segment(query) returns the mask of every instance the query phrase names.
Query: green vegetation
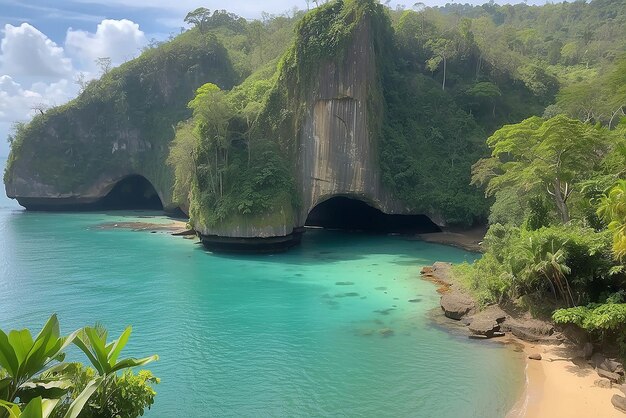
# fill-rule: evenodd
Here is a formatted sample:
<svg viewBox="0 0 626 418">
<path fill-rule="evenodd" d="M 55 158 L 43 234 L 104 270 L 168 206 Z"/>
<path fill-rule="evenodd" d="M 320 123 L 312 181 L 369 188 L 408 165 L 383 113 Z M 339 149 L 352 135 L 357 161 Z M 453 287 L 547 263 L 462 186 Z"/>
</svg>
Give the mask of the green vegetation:
<svg viewBox="0 0 626 418">
<path fill-rule="evenodd" d="M 613 233 L 613 251 L 616 259 L 623 261 L 626 257 L 626 180 L 620 180 L 614 187 L 609 190 L 606 196 L 602 196 L 597 212 L 608 225 L 608 229 Z"/>
<path fill-rule="evenodd" d="M 221 183 L 219 192 L 197 188 L 196 208 L 208 226 L 231 217 L 265 213 L 279 207 L 293 212 L 296 155 L 308 91 L 318 89 L 318 69 L 332 61 L 340 68 L 345 64 L 344 52 L 361 26 L 370 32 L 378 76 L 368 85 L 369 130 L 379 158 L 384 184 L 397 198 L 416 211 L 436 212 L 450 224 L 471 224 L 489 219 L 521 224 L 520 214 L 540 210 L 558 196 L 520 201 L 512 193 L 494 188 L 489 202 L 470 184 L 470 167 L 489 152 L 483 141 L 504 125 L 539 116 L 549 118 L 562 114 L 614 130 L 624 112 L 626 61 L 623 34 L 626 27 L 626 12 L 612 1 L 602 0 L 536 6 L 487 4 L 480 6 L 450 4 L 440 8 L 388 9 L 376 1 L 335 0 L 305 13 L 301 11 L 249 21 L 226 11 L 200 8 L 190 12 L 184 20 L 194 27 L 160 46 L 148 49 L 139 58 L 106 72 L 100 80 L 89 83 L 80 97 L 66 105 L 48 111 L 16 129 L 4 182 L 10 182 L 14 172 L 21 172 L 14 162 L 22 159 L 35 168 L 35 179 L 62 193 L 77 192 L 94 181 L 94 176 L 133 171 L 147 176 L 168 203 L 192 203 L 192 182 L 199 164 L 208 170 L 201 184 Z M 187 107 L 196 89 L 207 82 L 221 88 L 228 123 L 221 126 L 222 145 L 215 162 L 215 149 L 204 145 L 208 134 L 198 134 L 199 107 Z M 573 195 L 558 216 L 567 216 L 571 206 L 586 205 Z M 283 195 L 270 199 L 268 194 L 287 189 Z"/>
<path fill-rule="evenodd" d="M 321 87 L 320 70 L 331 63 L 339 70 L 347 64 L 346 49 L 364 30 L 368 33 L 373 54 L 368 102 L 368 129 L 379 160 L 384 186 L 412 210 L 438 214 L 449 223 L 465 225 L 487 221 L 492 225 L 485 241 L 485 256 L 474 264 L 459 267 L 459 272 L 483 303 L 534 298 L 550 308 L 576 309 L 590 319 L 611 295 L 624 290 L 626 245 L 626 124 L 625 117 L 626 97 L 626 8 L 610 0 L 553 4 L 542 6 L 485 4 L 481 6 L 450 4 L 440 8 L 390 9 L 373 0 L 333 0 L 311 11 L 249 21 L 222 10 L 197 9 L 186 16 L 193 29 L 90 83 L 79 98 L 17 127 L 5 181 L 10 181 L 17 160 L 34 154 L 46 157 L 33 162 L 40 178 L 64 191 L 76 190 L 96 173 L 120 170 L 127 160 L 110 148 L 121 131 L 129 136 L 128 146 L 147 149 L 131 161 L 157 185 L 173 186 L 174 201 L 189 205 L 194 224 L 203 231 L 235 226 L 258 227 L 289 225 L 301 203 L 296 184 L 299 144 L 308 102 Z M 579 325 L 597 323 L 571 319 Z"/>
<path fill-rule="evenodd" d="M 106 344 L 106 331 L 101 327 L 85 327 L 66 336 L 61 336 L 56 315 L 52 315 L 34 339 L 28 330 L 12 330 L 8 334 L 0 330 L 0 417 L 45 418 L 49 417 L 70 418 L 110 417 L 123 416 L 131 418 L 143 415 L 144 409 L 152 404 L 155 393 L 150 384 L 157 384 L 159 380 L 145 370 L 135 376 L 129 369 L 155 361 L 158 356 L 152 356 L 141 359 L 128 358 L 117 361 L 130 336 L 131 328 L 127 328 L 117 340 Z M 64 363 L 66 348 L 73 343 L 85 353 L 97 372 L 76 363 Z M 124 372 L 122 376 L 117 375 L 118 370 Z"/>
<path fill-rule="evenodd" d="M 473 264 L 458 267 L 457 272 L 483 304 L 507 301 L 526 304 L 522 299 L 530 297 L 548 314 L 555 310 L 553 318 L 557 323 L 573 323 L 590 332 L 591 336 L 624 343 L 623 315 L 625 306 L 616 302 L 616 295 L 622 295 L 625 289 L 626 277 L 623 263 L 624 215 L 624 180 L 618 180 L 616 186 L 611 185 L 623 175 L 623 147 L 626 139 L 622 125 L 613 130 L 559 115 L 549 119 L 534 117 L 513 125 L 508 125 L 495 132 L 487 141 L 492 151 L 491 157 L 479 161 L 473 168 L 473 182 L 486 188 L 486 194 L 496 196 L 491 218 L 506 222 L 492 224 L 484 241 L 485 255 Z"/>
<path fill-rule="evenodd" d="M 35 180 L 53 186 L 60 193 L 78 192 L 88 188 L 101 176 L 116 177 L 131 173 L 140 173 L 149 179 L 158 190 L 164 190 L 166 202 L 172 183 L 172 173 L 164 163 L 168 152 L 168 146 L 174 135 L 172 127 L 191 115 L 185 105 L 193 95 L 195 89 L 208 79 L 226 88 L 230 88 L 238 80 L 225 50 L 214 35 L 190 31 L 158 47 L 147 50 L 138 58 L 109 71 L 100 80 L 89 82 L 78 97 L 65 105 L 51 109 L 35 117 L 29 124 L 19 127 L 14 134 L 11 151 L 4 178 L 9 184 L 14 173 L 26 170 L 15 163 L 27 164 Z"/>
<path fill-rule="evenodd" d="M 626 286 L 623 260 L 624 240 L 623 180 L 625 173 L 626 121 L 620 124 L 626 103 L 625 46 L 626 10 L 615 2 L 598 0 L 589 3 L 581 2 L 551 4 L 540 7 L 486 4 L 479 7 L 450 4 L 440 10 L 449 16 L 460 15 L 471 20 L 470 29 L 498 89 L 486 89 L 490 101 L 504 100 L 509 95 L 499 80 L 505 73 L 511 85 L 521 81 L 545 109 L 539 113 L 526 99 L 519 102 L 537 116 L 526 118 L 513 117 L 512 123 L 497 123 L 487 142 L 492 154 L 473 165 L 472 184 L 485 188 L 487 196 L 493 198 L 489 218 L 490 228 L 484 242 L 485 255 L 473 264 L 456 267 L 458 274 L 483 303 L 512 302 L 548 316 L 560 323 L 573 323 L 590 332 L 593 338 L 625 342 L 622 296 Z M 433 14 L 428 8 L 422 15 Z M 480 61 L 476 70 L 484 68 Z"/>
</svg>

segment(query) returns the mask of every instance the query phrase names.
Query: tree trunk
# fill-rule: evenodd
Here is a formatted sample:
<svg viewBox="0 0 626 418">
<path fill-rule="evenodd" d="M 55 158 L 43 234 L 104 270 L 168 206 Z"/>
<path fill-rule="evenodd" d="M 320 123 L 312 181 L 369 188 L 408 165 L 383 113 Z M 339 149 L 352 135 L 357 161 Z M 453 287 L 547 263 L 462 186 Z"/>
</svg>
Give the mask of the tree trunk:
<svg viewBox="0 0 626 418">
<path fill-rule="evenodd" d="M 445 55 L 443 57 L 443 75 L 442 90 L 446 91 L 445 90 L 446 77 L 446 73 L 447 61 Z"/>
<path fill-rule="evenodd" d="M 562 193 L 561 187 L 561 183 L 559 179 L 554 179 L 554 192 L 553 196 L 555 201 L 555 203 L 559 212 L 563 223 L 568 223 L 570 219 L 569 212 L 565 199 Z"/>
</svg>

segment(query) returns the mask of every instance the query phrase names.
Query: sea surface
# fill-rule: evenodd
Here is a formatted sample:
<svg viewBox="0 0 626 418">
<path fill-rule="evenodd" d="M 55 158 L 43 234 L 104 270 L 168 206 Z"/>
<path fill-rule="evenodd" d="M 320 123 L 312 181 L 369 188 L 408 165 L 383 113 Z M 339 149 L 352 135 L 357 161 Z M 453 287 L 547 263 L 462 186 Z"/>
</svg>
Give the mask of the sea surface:
<svg viewBox="0 0 626 418">
<path fill-rule="evenodd" d="M 476 256 L 458 249 L 395 237 L 315 230 L 306 232 L 301 246 L 285 254 L 266 256 L 229 256 L 207 253 L 195 242 L 166 234 L 102 228 L 103 223 L 135 221 L 169 222 L 165 217 L 143 212 L 78 213 L 62 214 L 27 212 L 6 197 L 3 188 L 0 197 L 0 329 L 28 327 L 37 332 L 51 313 L 57 312 L 64 333 L 100 321 L 115 337 L 130 323 L 134 329 L 125 354 L 131 356 L 159 355 L 161 360 L 148 366 L 161 379 L 155 404 L 147 417 L 316 417 L 337 416 L 358 417 L 504 417 L 521 392 L 524 376 L 520 355 L 497 343 L 476 342 L 445 331 L 429 320 L 429 313 L 438 308 L 439 297 L 433 285 L 419 279 L 420 268 L 436 261 L 460 262 Z M 85 361 L 75 349 L 68 354 L 72 360 Z"/>
</svg>

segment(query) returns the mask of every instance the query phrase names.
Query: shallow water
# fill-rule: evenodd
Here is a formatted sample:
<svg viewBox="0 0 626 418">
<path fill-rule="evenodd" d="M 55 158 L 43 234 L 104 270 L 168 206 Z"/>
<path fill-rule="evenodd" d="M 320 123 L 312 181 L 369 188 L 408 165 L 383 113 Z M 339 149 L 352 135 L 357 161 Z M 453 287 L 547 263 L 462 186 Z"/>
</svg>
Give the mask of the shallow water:
<svg viewBox="0 0 626 418">
<path fill-rule="evenodd" d="M 147 213 L 127 212 L 63 214 L 27 213 L 2 195 L 0 202 L 0 328 L 40 327 L 52 311 L 58 313 L 64 333 L 99 320 L 116 335 L 129 323 L 135 328 L 126 355 L 159 354 L 160 360 L 149 367 L 162 381 L 150 417 L 260 416 L 475 417 L 502 417 L 513 404 L 523 382 L 523 364 L 515 353 L 496 344 L 475 342 L 446 332 L 430 324 L 427 313 L 438 306 L 438 296 L 433 285 L 419 279 L 419 268 L 438 260 L 458 262 L 475 256 L 457 249 L 392 237 L 318 231 L 307 231 L 302 246 L 284 254 L 269 256 L 227 256 L 210 254 L 191 241 L 165 234 L 98 228 L 101 223 L 138 220 Z M 75 351 L 72 358 L 83 360 Z"/>
</svg>

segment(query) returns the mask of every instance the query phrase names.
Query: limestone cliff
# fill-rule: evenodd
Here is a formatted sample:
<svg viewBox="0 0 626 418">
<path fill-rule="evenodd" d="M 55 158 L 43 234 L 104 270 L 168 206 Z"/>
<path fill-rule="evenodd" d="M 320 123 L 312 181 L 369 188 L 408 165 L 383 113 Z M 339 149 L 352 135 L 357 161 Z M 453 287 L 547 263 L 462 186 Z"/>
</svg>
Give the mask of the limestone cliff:
<svg viewBox="0 0 626 418">
<path fill-rule="evenodd" d="M 411 213 L 410 209 L 389 194 L 382 185 L 379 157 L 379 131 L 384 115 L 380 69 L 377 61 L 383 59 L 375 50 L 371 18 L 362 20 L 355 30 L 343 56 L 322 64 L 318 70 L 306 102 L 298 150 L 298 176 L 303 199 L 296 223 L 303 225 L 310 210 L 318 204 L 335 196 L 355 197 L 388 214 L 400 214 Z"/>
<path fill-rule="evenodd" d="M 36 209 L 80 209 L 100 200 L 122 179 L 131 175 L 142 175 L 154 186 L 165 208 L 172 208 L 172 171 L 165 163 L 176 123 L 189 117 L 187 105 L 197 87 L 210 81 L 229 89 L 235 82 L 234 72 L 223 47 L 213 38 L 189 32 L 164 45 L 144 53 L 141 57 L 114 69 L 97 81 L 92 81 L 78 98 L 65 105 L 49 110 L 18 130 L 13 144 L 5 177 L 6 195 L 18 200 L 24 207 Z"/>
<path fill-rule="evenodd" d="M 383 184 L 379 158 L 381 129 L 385 116 L 384 98 L 381 72 L 386 62 L 393 59 L 385 46 L 393 43 L 391 26 L 383 7 L 375 1 L 338 1 L 327 5 L 307 15 L 299 25 L 294 45 L 285 55 L 281 63 L 276 85 L 271 93 L 259 118 L 261 128 L 256 133 L 257 138 L 271 138 L 288 157 L 297 193 L 297 204 L 282 200 L 269 211 L 255 214 L 234 214 L 224 221 L 210 225 L 202 221 L 202 212 L 207 210 L 200 201 L 192 205 L 192 220 L 197 231 L 209 240 L 219 237 L 248 238 L 287 236 L 303 227 L 311 209 L 321 202 L 336 196 L 346 196 L 361 200 L 388 214 L 426 214 L 436 221 L 445 221 L 429 206 L 412 208 L 392 196 Z"/>
<path fill-rule="evenodd" d="M 467 211 L 471 199 L 483 199 L 478 191 L 469 189 L 469 168 L 481 151 L 475 138 L 483 138 L 470 116 L 455 104 L 453 98 L 431 79 L 398 65 L 395 36 L 385 7 L 375 0 L 335 0 L 307 13 L 299 22 L 292 47 L 282 57 L 274 73 L 264 78 L 265 92 L 249 102 L 246 95 L 258 88 L 253 75 L 229 93 L 236 77 L 223 47 L 212 36 L 199 36 L 199 31 L 186 32 L 164 47 L 152 51 L 93 82 L 78 99 L 38 117 L 18 131 L 5 175 L 6 193 L 27 207 L 48 209 L 77 207 L 98 201 L 127 175 L 142 175 L 154 186 L 165 208 L 186 204 L 172 201 L 173 171 L 165 162 L 170 148 L 176 149 L 174 126 L 183 119 L 193 141 L 182 155 L 184 176 L 177 176 L 176 185 L 183 181 L 181 200 L 188 195 L 190 220 L 207 245 L 223 248 L 259 244 L 278 247 L 296 243 L 311 209 L 336 195 L 358 199 L 388 214 L 426 215 L 439 226 L 459 219 L 472 221 L 473 212 Z M 222 131 L 210 129 L 186 108 L 196 89 L 208 81 L 221 87 L 208 89 L 218 94 L 203 105 L 205 110 L 218 98 L 228 106 Z M 238 106 L 229 105 L 227 101 L 238 101 Z M 252 118 L 249 109 L 258 109 Z"/>
</svg>

